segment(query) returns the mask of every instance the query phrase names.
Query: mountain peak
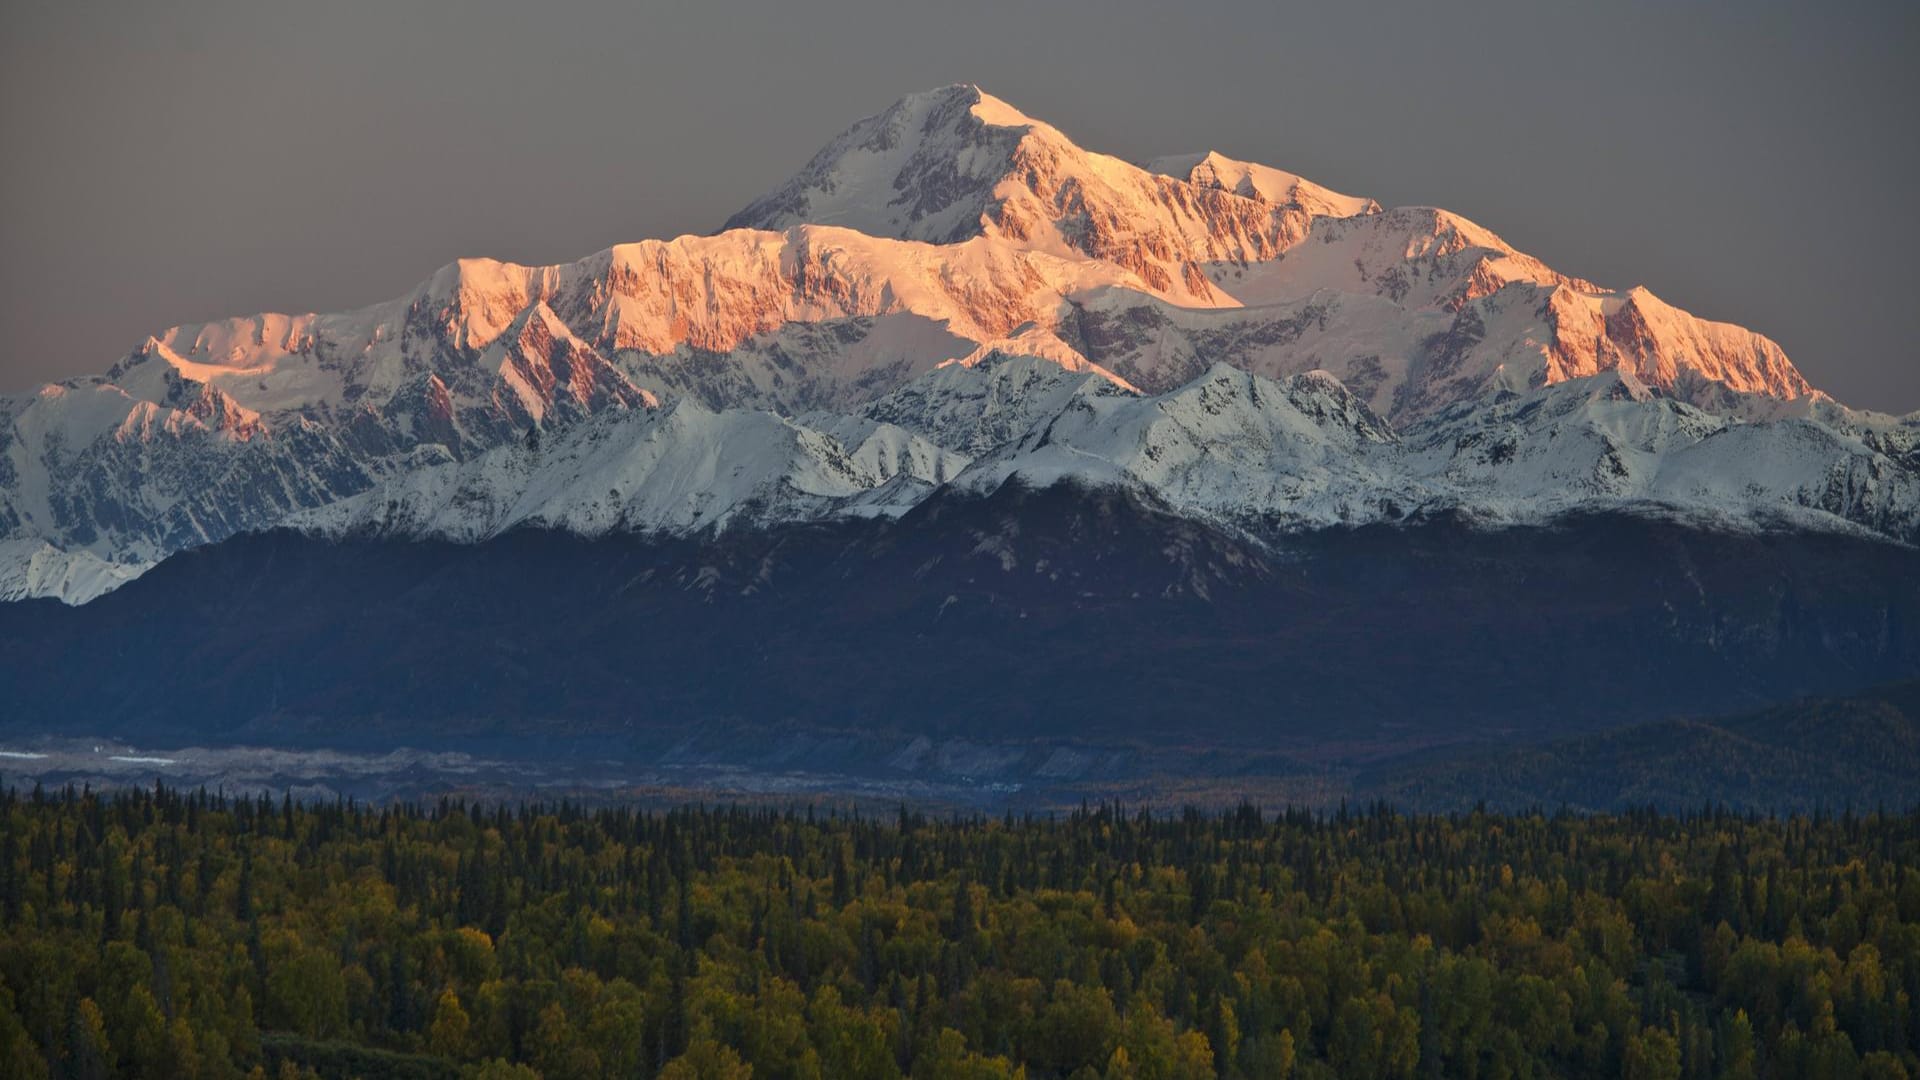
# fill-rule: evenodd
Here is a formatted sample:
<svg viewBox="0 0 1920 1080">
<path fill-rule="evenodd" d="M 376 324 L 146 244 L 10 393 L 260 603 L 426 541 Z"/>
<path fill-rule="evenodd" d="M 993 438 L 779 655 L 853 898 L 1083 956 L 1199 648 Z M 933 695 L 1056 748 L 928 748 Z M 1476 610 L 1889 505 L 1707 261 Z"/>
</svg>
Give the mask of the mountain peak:
<svg viewBox="0 0 1920 1080">
<path fill-rule="evenodd" d="M 1172 155 L 1151 159 L 1143 165 L 1147 171 L 1180 179 L 1200 187 L 1218 190 L 1276 205 L 1297 207 L 1312 215 L 1344 217 L 1380 212 L 1380 204 L 1374 199 L 1341 194 L 1281 169 L 1240 160 L 1210 150 L 1203 153 Z"/>
<path fill-rule="evenodd" d="M 731 217 L 722 229 L 749 228 L 782 231 L 800 224 L 838 225 L 876 236 L 945 243 L 977 235 L 995 184 L 1010 171 L 1014 148 L 1037 124 L 1016 109 L 969 84 L 958 84 L 905 96 L 881 112 L 859 120 L 835 137 L 786 183 Z"/>
<path fill-rule="evenodd" d="M 882 237 L 947 245 L 983 236 L 1066 257 L 1099 259 L 1131 271 L 1158 296 L 1181 304 L 1212 307 L 1238 304 L 1209 281 L 1204 264 L 1266 262 L 1304 237 L 1315 215 L 1346 215 L 1378 208 L 1374 203 L 1332 193 L 1284 172 L 1241 163 L 1232 184 L 1158 173 L 1078 146 L 1061 132 L 969 84 L 913 94 L 840 133 L 783 185 L 735 215 L 724 227 L 781 231 L 803 223 L 839 225 Z M 1217 173 L 1227 159 L 1215 157 L 1209 166 Z"/>
<path fill-rule="evenodd" d="M 951 117 L 958 110 L 963 110 L 985 126 L 1019 128 L 1042 126 L 1042 122 L 1031 117 L 1012 105 L 971 83 L 956 83 L 906 95 L 878 116 L 898 115 Z"/>
<path fill-rule="evenodd" d="M 1028 116 L 1005 101 L 986 92 L 976 85 L 965 84 L 958 89 L 971 92 L 974 98 L 971 113 L 985 124 L 1002 127 L 1024 127 L 1039 126 L 1040 122 Z"/>
</svg>

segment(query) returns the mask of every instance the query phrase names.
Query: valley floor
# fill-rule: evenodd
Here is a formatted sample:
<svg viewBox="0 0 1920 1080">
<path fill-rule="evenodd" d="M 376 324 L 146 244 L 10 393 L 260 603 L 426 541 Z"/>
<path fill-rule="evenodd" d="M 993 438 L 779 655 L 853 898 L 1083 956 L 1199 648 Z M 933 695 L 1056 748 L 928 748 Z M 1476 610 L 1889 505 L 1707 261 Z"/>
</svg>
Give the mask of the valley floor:
<svg viewBox="0 0 1920 1080">
<path fill-rule="evenodd" d="M 1848 697 L 1816 699 L 1729 717 L 1675 720 L 1525 742 L 1399 729 L 1338 739 L 1276 739 L 1269 749 L 1139 742 L 999 741 L 736 725 L 619 737 L 437 739 L 432 749 L 375 749 L 327 744 L 139 746 L 108 738 L 11 736 L 0 740 L 0 782 L 20 787 L 111 789 L 169 786 L 237 795 L 388 803 L 453 796 L 492 803 L 562 797 L 585 804 L 671 806 L 695 802 L 799 806 L 813 804 L 886 810 L 901 805 L 968 811 L 1058 812 L 1093 802 L 1220 809 L 1247 803 L 1274 811 L 1377 801 L 1421 811 L 1459 811 L 1481 806 L 1599 811 L 1720 806 L 1740 811 L 1809 812 L 1822 809 L 1920 806 L 1920 683 L 1903 683 Z"/>
</svg>

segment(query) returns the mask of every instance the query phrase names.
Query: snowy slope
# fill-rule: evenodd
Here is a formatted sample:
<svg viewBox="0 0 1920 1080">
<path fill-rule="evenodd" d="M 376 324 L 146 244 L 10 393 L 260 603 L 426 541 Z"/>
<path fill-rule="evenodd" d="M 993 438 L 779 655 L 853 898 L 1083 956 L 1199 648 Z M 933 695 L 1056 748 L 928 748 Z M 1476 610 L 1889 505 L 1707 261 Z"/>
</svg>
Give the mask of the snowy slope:
<svg viewBox="0 0 1920 1080">
<path fill-rule="evenodd" d="M 1910 544 L 1920 539 L 1920 472 L 1855 437 L 1808 419 L 1750 423 L 1713 415 L 1651 391 L 1631 375 L 1614 372 L 1471 403 L 1397 433 L 1328 373 L 1313 372 L 1274 381 L 1220 364 L 1184 387 L 1160 396 L 1076 398 L 961 474 L 954 487 L 986 495 L 1012 479 L 1037 488 L 1064 482 L 1129 487 L 1184 515 L 1259 532 L 1400 521 L 1446 512 L 1490 525 L 1547 523 L 1575 513 L 1631 512 L 1677 517 L 1714 527 L 1865 531 Z"/>
<path fill-rule="evenodd" d="M 1149 171 L 1277 205 L 1298 207 L 1311 215 L 1344 217 L 1377 212 L 1381 209 L 1375 200 L 1337 193 L 1290 172 L 1264 165 L 1232 159 L 1212 150 L 1204 153 L 1165 156 L 1147 161 L 1143 167 Z"/>
<path fill-rule="evenodd" d="M 913 95 L 844 131 L 785 183 L 729 220 L 727 227 L 785 228 L 808 220 L 846 224 L 869 233 L 948 244 L 980 238 L 1116 264 L 1133 272 L 1147 287 L 1102 290 L 1096 302 L 1070 297 L 1081 317 L 1058 332 L 1077 355 L 1152 390 L 1171 390 L 1221 358 L 1270 375 L 1332 370 L 1397 422 L 1412 422 L 1453 402 L 1501 388 L 1525 389 L 1618 367 L 1704 407 L 1722 401 L 1756 415 L 1767 407 L 1747 400 L 1816 396 L 1775 343 L 1741 328 L 1700 320 L 1638 289 L 1614 290 L 1556 271 L 1460 215 L 1424 206 L 1382 211 L 1375 201 L 1330 191 L 1282 170 L 1209 153 L 1154 159 L 1144 168 L 1082 149 L 1060 132 L 970 85 Z M 1303 318 L 1313 324 L 1336 319 L 1338 329 L 1293 348 Z M 1221 338 L 1245 353 L 1221 357 Z"/>
<path fill-rule="evenodd" d="M 1158 397 L 1077 397 L 956 479 L 956 488 L 986 495 L 1012 478 L 1035 488 L 1063 482 L 1136 487 L 1178 511 L 1239 525 L 1278 524 L 1295 527 L 1374 520 L 1415 496 L 1415 487 L 1397 466 L 1396 434 L 1331 376 L 1315 372 L 1276 382 L 1220 364 L 1192 383 Z"/>
<path fill-rule="evenodd" d="M 1471 407 L 1462 406 L 1409 432 L 1407 442 L 1415 470 L 1460 504 L 1499 520 L 1540 521 L 1574 510 L 1601 510 L 1644 505 L 1706 520 L 1764 526 L 1784 518 L 1801 527 L 1838 528 L 1842 522 L 1906 542 L 1920 540 L 1920 474 L 1857 437 L 1816 422 L 1794 419 L 1751 422 L 1711 414 L 1655 392 L 1628 373 L 1610 372 Z"/>
<path fill-rule="evenodd" d="M 1920 540 L 1920 473 L 1853 436 L 1804 418 L 1751 423 L 1711 414 L 1653 391 L 1630 375 L 1614 372 L 1466 404 L 1398 433 L 1328 372 L 1272 380 L 1221 364 L 1165 395 L 1143 395 L 1094 372 L 1071 373 L 1045 361 L 997 355 L 935 370 L 853 414 L 814 413 L 797 422 L 759 411 L 712 412 L 685 400 L 655 414 L 591 422 L 535 449 L 517 445 L 391 480 L 367 494 L 293 518 L 293 523 L 331 535 L 358 532 L 477 541 L 519 526 L 551 527 L 592 536 L 614 531 L 682 535 L 844 516 L 899 515 L 940 489 L 986 497 L 1006 484 L 1125 488 L 1180 514 L 1258 537 L 1447 514 L 1491 525 L 1548 523 L 1576 513 L 1653 513 L 1716 528 L 1866 532 L 1905 542 Z"/>
<path fill-rule="evenodd" d="M 1316 528 L 1410 521 L 1442 513 L 1490 525 L 1550 523 L 1571 514 L 1621 512 L 1677 518 L 1714 528 L 1866 532 L 1909 543 L 1920 538 L 1920 474 L 1853 437 L 1807 419 L 1749 423 L 1710 414 L 1652 391 L 1628 374 L 1610 373 L 1468 404 L 1398 433 L 1330 374 L 1316 371 L 1275 381 L 1222 364 L 1167 394 L 1142 395 L 1094 372 L 1072 373 L 1042 360 L 994 355 L 972 364 L 949 364 L 851 414 L 815 413 L 797 421 L 749 409 L 714 412 L 685 399 L 659 412 L 591 421 L 536 446 L 514 445 L 391 479 L 363 495 L 291 517 L 290 524 L 326 535 L 363 534 L 478 542 L 517 527 L 554 528 L 592 537 L 615 531 L 681 536 L 846 516 L 899 515 L 940 490 L 987 497 L 1006 484 L 1124 489 L 1178 513 L 1259 539 Z"/>
<path fill-rule="evenodd" d="M 979 357 L 953 361 L 861 407 L 860 414 L 873 420 L 895 424 L 970 457 L 983 454 L 1021 437 L 1039 420 L 1056 414 L 1076 400 L 1137 394 L 1129 384 L 1098 368 L 1073 369 L 1048 360 L 993 351 Z"/>
<path fill-rule="evenodd" d="M 899 512 L 964 467 L 965 459 L 890 425 L 849 418 L 830 434 L 762 411 L 713 411 L 685 398 L 659 411 L 632 417 L 610 417 L 575 426 L 557 437 L 501 447 L 466 462 L 417 470 L 357 496 L 291 517 L 289 524 L 325 534 L 370 533 L 476 542 L 518 527 L 554 528 L 592 537 L 615 531 L 679 536 L 832 516 Z"/>
<path fill-rule="evenodd" d="M 1618 293 L 1560 274 L 1470 222 L 1443 211 L 1413 208 L 1344 219 L 1317 218 L 1309 238 L 1267 264 L 1210 266 L 1213 278 L 1248 306 L 1201 311 L 1113 289 L 1078 299 L 1077 348 L 1143 388 L 1165 389 L 1184 381 L 1217 358 L 1272 376 L 1329 369 L 1396 423 L 1413 423 L 1453 404 L 1499 390 L 1519 391 L 1618 369 L 1704 408 L 1756 418 L 1776 413 L 1778 402 L 1825 397 L 1808 384 L 1774 342 L 1745 328 L 1698 319 L 1637 288 Z"/>
</svg>

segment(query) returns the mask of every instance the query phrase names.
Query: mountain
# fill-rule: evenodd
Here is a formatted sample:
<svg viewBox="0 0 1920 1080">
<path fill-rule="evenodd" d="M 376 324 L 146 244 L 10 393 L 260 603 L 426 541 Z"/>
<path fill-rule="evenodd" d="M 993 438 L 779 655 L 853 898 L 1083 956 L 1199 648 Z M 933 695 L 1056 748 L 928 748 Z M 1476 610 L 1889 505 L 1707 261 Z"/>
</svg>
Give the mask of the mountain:
<svg viewBox="0 0 1920 1080">
<path fill-rule="evenodd" d="M 1594 464 L 1627 463 L 1615 493 L 1745 519 L 1803 506 L 1905 541 L 1917 424 L 1841 408 L 1812 387 L 1762 334 L 1696 319 L 1637 288 L 1615 291 L 1555 271 L 1459 215 L 1432 208 L 1384 209 L 1277 169 L 1208 152 L 1135 164 L 1095 153 L 974 86 L 946 86 L 859 121 L 717 234 L 624 244 L 555 268 L 462 258 L 393 302 L 333 315 L 257 315 L 160 331 L 103 373 L 0 401 L 0 596 L 88 601 L 184 549 L 284 523 L 368 519 L 367 493 L 427 487 L 540 431 L 563 445 L 571 429 L 612 430 L 630 416 L 648 438 L 714 439 L 706 423 L 654 423 L 654 411 L 697 404 L 730 430 L 773 432 L 793 422 L 858 455 L 860 418 L 897 425 L 976 465 L 969 482 L 1060 474 L 1060 451 L 1020 444 L 1068 399 L 1095 410 L 1067 423 L 1079 464 L 1224 521 L 1351 522 L 1397 507 L 1454 503 L 1488 519 L 1539 519 L 1543 507 L 1585 503 Z M 1258 451 L 1301 419 L 1242 414 L 1240 433 L 1190 429 L 1196 462 L 1176 480 L 1137 458 L 1151 411 L 1188 407 L 1223 363 L 1306 394 L 1334 394 L 1390 438 L 1346 446 L 1330 428 L 1318 450 Z M 1615 395 L 1615 372 L 1630 393 L 1695 407 L 1655 451 L 1584 422 L 1569 458 L 1549 430 L 1516 421 L 1513 403 L 1586 378 Z M 688 489 L 681 504 L 628 508 L 612 522 L 694 530 L 756 519 L 713 512 Z M 768 484 L 787 484 L 790 445 L 773 438 L 769 459 L 742 466 Z M 788 513 L 842 513 L 847 495 L 776 499 Z M 1729 488 L 1712 459 L 1739 444 L 1743 481 Z M 1500 456 L 1510 444 L 1541 468 L 1528 483 Z M 1491 448 L 1477 466 L 1449 438 Z M 605 503 L 605 491 L 542 498 Z M 1537 501 L 1569 476 L 1572 494 Z M 1243 435 L 1245 455 L 1214 458 Z M 1298 466 L 1310 477 L 1256 478 Z"/>
<path fill-rule="evenodd" d="M 550 268 L 460 259 L 400 298 L 349 313 L 251 316 L 163 330 L 104 371 L 0 402 L 0 678 L 15 724 L 59 725 L 79 715 L 130 731 L 191 729 L 333 737 L 354 723 L 441 740 L 459 731 L 672 729 L 715 717 L 970 732 L 1106 730 L 1132 740 L 1182 733 L 1248 748 L 1279 732 L 1324 739 L 1362 730 L 1564 731 L 1766 702 L 1920 675 L 1911 631 L 1920 606 L 1920 420 L 1849 410 L 1812 387 L 1766 337 L 1547 267 L 1477 224 L 1438 208 L 1392 208 L 1211 151 L 1134 164 L 1093 152 L 972 85 L 913 95 L 853 126 L 717 233 L 629 243 Z"/>
</svg>

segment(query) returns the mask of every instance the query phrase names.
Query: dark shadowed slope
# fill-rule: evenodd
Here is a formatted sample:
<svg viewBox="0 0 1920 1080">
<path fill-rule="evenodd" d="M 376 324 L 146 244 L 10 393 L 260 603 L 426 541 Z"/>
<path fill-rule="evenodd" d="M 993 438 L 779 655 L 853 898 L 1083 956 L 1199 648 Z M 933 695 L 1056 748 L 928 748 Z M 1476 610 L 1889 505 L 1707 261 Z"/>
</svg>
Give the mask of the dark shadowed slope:
<svg viewBox="0 0 1920 1080">
<path fill-rule="evenodd" d="M 1920 683 L 1907 682 L 1851 697 L 1803 701 L 1765 711 L 1712 720 L 1673 720 L 1509 750 L 1463 752 L 1450 760 L 1397 766 L 1363 774 L 1355 781 L 1358 792 L 1404 805 L 1435 809 L 1460 809 L 1482 802 L 1502 807 L 1535 806 L 1609 810 L 1655 805 L 1671 809 L 1716 805 L 1776 812 L 1910 807 L 1920 802 Z"/>
<path fill-rule="evenodd" d="M 1255 546 L 1117 494 L 1009 487 L 986 499 L 936 497 L 899 521 L 799 526 L 696 543 L 519 531 L 479 545 L 361 540 L 334 543 L 280 532 L 240 538 L 179 556 L 130 586 L 77 609 L 46 601 L 0 605 L 0 698 L 8 702 L 3 730 L 290 743 L 457 745 L 463 738 L 672 732 L 699 721 L 738 731 L 745 753 L 771 724 L 985 738 L 1064 738 L 1248 746 L 1294 736 L 1320 741 L 1502 737 L 1536 740 L 1613 725 L 1754 707 L 1812 693 L 1840 693 L 1920 673 L 1920 552 L 1837 534 L 1721 534 L 1628 515 L 1578 520 L 1567 527 L 1480 531 L 1449 522 L 1320 532 Z"/>
</svg>

